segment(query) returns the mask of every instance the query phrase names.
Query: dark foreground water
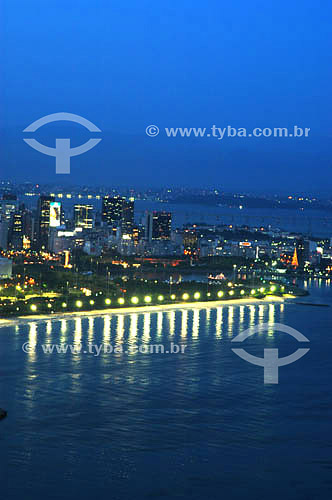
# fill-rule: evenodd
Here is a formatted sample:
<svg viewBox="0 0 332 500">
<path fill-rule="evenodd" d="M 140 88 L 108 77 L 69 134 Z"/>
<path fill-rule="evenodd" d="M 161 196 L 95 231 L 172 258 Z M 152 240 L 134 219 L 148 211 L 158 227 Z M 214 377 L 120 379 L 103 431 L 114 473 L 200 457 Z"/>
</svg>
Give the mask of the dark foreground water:
<svg viewBox="0 0 332 500">
<path fill-rule="evenodd" d="M 23 321 L 16 325 L 0 327 L 0 405 L 8 410 L 9 417 L 0 423 L 0 499 L 164 499 L 285 499 L 300 500 L 330 499 L 332 492 L 332 309 L 290 304 L 247 305 L 150 313 L 106 316 L 48 321 Z M 310 352 L 299 361 L 281 368 L 279 385 L 263 385 L 263 368 L 249 364 L 232 353 L 231 339 L 243 329 L 262 322 L 282 322 L 298 330 L 310 339 Z M 84 344 L 88 342 L 111 344 L 127 348 L 136 344 L 163 344 L 168 348 L 171 342 L 187 346 L 184 354 L 154 354 L 132 353 L 102 354 L 44 354 L 41 343 Z M 240 346 L 261 357 L 265 348 L 278 347 L 280 357 L 306 346 L 271 327 L 268 332 L 255 335 Z M 332 304 L 332 290 L 329 283 L 309 283 L 314 301 Z M 34 350 L 25 355 L 20 346 L 28 341 Z"/>
</svg>

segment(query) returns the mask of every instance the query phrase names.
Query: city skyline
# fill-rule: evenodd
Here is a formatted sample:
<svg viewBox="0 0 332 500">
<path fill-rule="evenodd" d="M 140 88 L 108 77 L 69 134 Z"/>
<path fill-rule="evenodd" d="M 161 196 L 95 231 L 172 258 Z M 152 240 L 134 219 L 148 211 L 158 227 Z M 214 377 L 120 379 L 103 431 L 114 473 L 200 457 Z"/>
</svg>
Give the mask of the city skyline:
<svg viewBox="0 0 332 500">
<path fill-rule="evenodd" d="M 332 261 L 332 129 L 331 0 L 226 1 L 172 0 L 2 0 L 0 28 L 0 432 L 0 481 L 3 500 L 41 499 L 159 500 L 258 500 L 327 500 L 331 497 Z"/>
</svg>

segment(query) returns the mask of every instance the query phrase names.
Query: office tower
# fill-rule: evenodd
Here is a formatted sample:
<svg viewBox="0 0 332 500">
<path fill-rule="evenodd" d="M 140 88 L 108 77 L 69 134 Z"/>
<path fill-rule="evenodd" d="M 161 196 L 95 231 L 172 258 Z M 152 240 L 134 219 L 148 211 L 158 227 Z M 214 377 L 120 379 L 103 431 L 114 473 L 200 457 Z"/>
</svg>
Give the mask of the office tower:
<svg viewBox="0 0 332 500">
<path fill-rule="evenodd" d="M 55 203 L 54 201 L 54 197 L 50 196 L 40 196 L 38 203 L 37 215 L 38 219 L 37 236 L 37 250 L 46 250 L 48 247 L 49 230 L 51 223 L 51 203 Z M 52 224 L 57 224 L 59 216 L 57 209 L 55 209 L 52 218 Z"/>
<path fill-rule="evenodd" d="M 14 213 L 10 222 L 9 235 L 9 243 L 11 248 L 17 250 L 21 250 L 23 247 L 23 214 L 21 210 Z"/>
<path fill-rule="evenodd" d="M 122 205 L 121 223 L 121 227 L 122 235 L 126 234 L 127 235 L 132 235 L 134 222 L 134 201 L 124 199 Z"/>
<path fill-rule="evenodd" d="M 186 229 L 183 233 L 183 242 L 182 240 L 184 255 L 191 257 L 197 257 L 199 254 L 199 242 L 198 237 L 196 231 L 190 230 L 191 229 Z"/>
<path fill-rule="evenodd" d="M 131 234 L 133 226 L 134 220 L 134 200 L 127 200 L 124 198 L 119 196 L 113 197 L 106 196 L 103 198 L 102 211 L 102 219 L 104 223 L 111 227 L 120 227 L 123 234 Z"/>
<path fill-rule="evenodd" d="M 304 267 L 306 261 L 309 261 L 310 256 L 309 247 L 309 241 L 302 238 L 301 238 L 297 241 L 296 246 L 297 255 L 298 263 L 299 267 Z"/>
<path fill-rule="evenodd" d="M 3 222 L 4 221 L 6 220 L 9 224 L 13 215 L 18 209 L 18 203 L 16 195 L 12 194 L 4 194 L 1 201 L 0 202 L 0 216 Z"/>
<path fill-rule="evenodd" d="M 23 248 L 27 249 L 31 248 L 31 245 L 33 241 L 34 237 L 35 224 L 35 220 L 32 214 L 32 212 L 23 205 L 21 211 L 22 209 L 23 229 Z"/>
<path fill-rule="evenodd" d="M 81 227 L 85 229 L 91 229 L 93 226 L 93 206 L 91 205 L 82 204 L 78 204 L 74 206 L 74 215 L 75 227 Z"/>
<path fill-rule="evenodd" d="M 155 211 L 153 212 L 148 212 L 146 218 L 146 227 L 145 236 L 149 241 L 156 240 L 170 239 L 171 233 L 171 226 L 172 214 L 168 212 L 159 212 Z"/>
<path fill-rule="evenodd" d="M 103 197 L 102 210 L 102 219 L 107 225 L 112 226 L 116 226 L 121 218 L 123 198 L 118 196 L 114 197 L 105 196 Z"/>
</svg>

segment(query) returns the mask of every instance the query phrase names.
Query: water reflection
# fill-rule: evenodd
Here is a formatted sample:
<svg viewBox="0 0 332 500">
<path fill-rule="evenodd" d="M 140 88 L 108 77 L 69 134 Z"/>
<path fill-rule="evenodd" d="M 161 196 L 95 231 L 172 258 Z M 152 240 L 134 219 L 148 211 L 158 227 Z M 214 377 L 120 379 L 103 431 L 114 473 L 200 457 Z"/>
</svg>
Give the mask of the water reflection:
<svg viewBox="0 0 332 500">
<path fill-rule="evenodd" d="M 228 309 L 228 336 L 231 337 L 233 336 L 234 320 L 234 306 L 229 306 Z"/>
<path fill-rule="evenodd" d="M 220 338 L 221 336 L 222 338 L 222 330 L 223 312 L 223 307 L 221 306 L 219 307 L 217 307 L 216 320 L 216 337 Z"/>
<path fill-rule="evenodd" d="M 175 311 L 173 310 L 169 311 L 168 311 L 167 315 L 169 326 L 169 331 L 170 335 L 174 335 L 175 325 Z"/>
<path fill-rule="evenodd" d="M 92 342 L 94 334 L 94 317 L 89 317 L 88 320 L 88 336 L 89 342 Z"/>
<path fill-rule="evenodd" d="M 197 338 L 199 334 L 200 316 L 200 309 L 195 308 L 193 311 L 193 317 L 192 332 L 192 336 L 193 338 Z"/>
<path fill-rule="evenodd" d="M 36 358 L 37 340 L 37 323 L 35 322 L 30 322 L 29 325 L 29 331 L 28 336 L 29 348 L 27 354 L 28 354 L 28 358 L 30 362 L 34 362 Z"/>
<path fill-rule="evenodd" d="M 74 339 L 74 345 L 77 345 L 81 343 L 82 335 L 82 321 L 80 317 L 79 317 L 75 319 Z"/>
<path fill-rule="evenodd" d="M 144 321 L 142 341 L 144 342 L 148 342 L 150 338 L 150 333 L 151 317 L 151 313 L 144 313 Z"/>
<path fill-rule="evenodd" d="M 163 317 L 164 317 L 162 312 L 158 312 L 157 315 L 157 336 L 161 336 L 162 335 L 163 325 Z"/>
<path fill-rule="evenodd" d="M 103 335 L 103 340 L 105 343 L 109 343 L 111 335 L 111 320 L 109 315 L 105 315 L 107 316 L 103 316 L 103 329 L 102 327 Z"/>
<path fill-rule="evenodd" d="M 255 320 L 256 308 L 254 305 L 250 305 L 249 308 L 249 325 L 252 326 L 255 324 Z"/>
<path fill-rule="evenodd" d="M 60 324 L 60 331 L 62 335 L 63 337 L 64 335 L 67 331 L 67 321 L 65 319 L 61 319 Z M 62 340 L 62 337 L 61 338 Z"/>
<path fill-rule="evenodd" d="M 186 310 L 180 311 L 182 312 L 181 329 L 181 337 L 185 337 L 187 336 L 188 326 L 188 310 L 184 309 Z"/>
<path fill-rule="evenodd" d="M 37 326 L 42 324 L 38 331 L 38 335 L 45 340 L 51 334 L 63 344 L 67 341 L 75 346 L 92 343 L 94 338 L 101 334 L 102 339 L 105 344 L 111 344 L 112 334 L 115 344 L 121 345 L 130 344 L 149 343 L 161 337 L 166 338 L 176 335 L 190 342 L 190 338 L 201 340 L 202 336 L 206 337 L 212 332 L 215 339 L 221 339 L 225 336 L 230 339 L 240 332 L 259 323 L 271 323 L 282 322 L 285 309 L 284 303 L 267 303 L 241 305 L 226 304 L 206 309 L 198 307 L 152 312 L 137 312 L 122 314 L 105 315 L 101 317 L 90 316 L 86 318 L 78 317 L 70 319 L 61 319 L 29 322 L 29 339 L 34 347 L 37 343 Z M 24 326 L 15 325 L 15 330 L 20 332 L 24 331 Z M 35 359 L 33 349 L 29 355 L 29 360 Z M 268 336 L 273 336 L 272 326 L 268 332 Z M 65 339 L 69 335 L 70 340 Z"/>
<path fill-rule="evenodd" d="M 47 321 L 46 322 L 46 332 L 47 334 L 51 334 L 52 332 L 52 328 L 53 322 L 49 320 Z"/>
<path fill-rule="evenodd" d="M 121 342 L 123 338 L 125 329 L 124 328 L 124 315 L 121 314 L 117 316 L 117 323 L 116 336 L 116 340 L 117 342 Z"/>
</svg>

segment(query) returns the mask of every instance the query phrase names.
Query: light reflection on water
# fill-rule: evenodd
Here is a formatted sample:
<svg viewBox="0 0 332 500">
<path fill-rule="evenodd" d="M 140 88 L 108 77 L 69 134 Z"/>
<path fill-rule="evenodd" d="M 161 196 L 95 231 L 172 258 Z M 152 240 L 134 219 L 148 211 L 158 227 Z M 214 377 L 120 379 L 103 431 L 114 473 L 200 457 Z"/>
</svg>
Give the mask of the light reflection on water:
<svg viewBox="0 0 332 500">
<path fill-rule="evenodd" d="M 152 312 L 120 314 L 111 314 L 98 317 L 87 317 L 65 318 L 42 321 L 31 321 L 15 325 L 15 333 L 20 335 L 24 332 L 27 324 L 32 337 L 36 339 L 38 328 L 46 333 L 48 342 L 58 340 L 62 342 L 69 341 L 72 335 L 73 344 L 80 344 L 85 338 L 90 342 L 101 335 L 104 342 L 110 342 L 112 338 L 119 343 L 125 339 L 132 341 L 140 339 L 145 342 L 150 341 L 152 337 L 158 337 L 166 334 L 170 336 L 180 334 L 184 337 L 191 336 L 196 339 L 199 335 L 202 327 L 206 333 L 211 331 L 216 337 L 221 337 L 223 331 L 227 331 L 230 336 L 236 335 L 237 330 L 262 322 L 267 321 L 271 323 L 276 322 L 276 315 L 281 319 L 284 308 L 284 303 L 269 303 L 260 305 L 220 306 L 206 309 L 200 308 Z M 50 335 L 56 335 L 55 339 L 51 339 Z"/>
<path fill-rule="evenodd" d="M 322 489 L 327 483 L 330 470 L 312 459 L 319 454 L 322 462 L 331 465 L 329 424 L 332 419 L 330 393 L 332 342 L 326 330 L 332 328 L 330 308 L 309 308 L 276 302 L 259 304 L 234 304 L 208 308 L 194 307 L 168 311 L 122 313 L 40 320 L 28 320 L 1 330 L 1 406 L 8 408 L 10 416 L 0 427 L 6 430 L 0 437 L 2 448 L 9 448 L 2 458 L 8 462 L 8 481 L 13 499 L 30 498 L 62 498 L 65 490 L 73 498 L 109 498 L 109 491 L 116 498 L 176 497 L 175 491 L 184 499 L 218 498 L 221 490 L 226 498 L 258 498 L 261 493 L 273 500 L 279 500 L 281 492 L 286 499 L 292 481 L 305 485 L 306 491 L 314 499 L 313 481 L 318 481 Z M 259 322 L 284 323 L 297 329 L 311 340 L 310 355 L 280 371 L 280 385 L 275 387 L 264 386 L 262 368 L 248 364 L 233 354 L 231 340 L 241 331 Z M 39 347 L 41 343 L 84 344 L 90 342 L 123 346 L 123 354 L 44 354 Z M 294 352 L 294 340 L 282 337 L 271 330 L 247 340 L 247 350 L 261 358 L 264 347 L 279 347 L 282 355 Z M 125 348 L 131 345 L 162 344 L 168 347 L 170 342 L 187 346 L 183 355 L 127 353 Z M 317 301 L 332 301 L 330 288 L 321 282 Z M 21 344 L 27 341 L 37 349 L 27 354 L 22 353 Z M 66 473 L 58 483 L 52 471 L 59 471 L 59 463 Z M 303 437 L 310 437 L 310 445 Z M 154 477 L 153 485 L 147 477 Z M 257 485 L 257 469 L 260 479 Z"/>
</svg>

